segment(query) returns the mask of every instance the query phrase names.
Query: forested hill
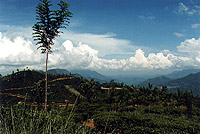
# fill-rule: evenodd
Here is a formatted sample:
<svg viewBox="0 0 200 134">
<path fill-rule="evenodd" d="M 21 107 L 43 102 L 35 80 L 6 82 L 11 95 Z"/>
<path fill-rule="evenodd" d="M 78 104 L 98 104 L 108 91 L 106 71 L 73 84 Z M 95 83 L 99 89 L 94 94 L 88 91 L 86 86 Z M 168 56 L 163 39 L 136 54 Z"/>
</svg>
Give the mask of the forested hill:
<svg viewBox="0 0 200 134">
<path fill-rule="evenodd" d="M 199 105 L 200 98 L 197 96 L 193 96 L 189 90 L 185 92 L 173 93 L 166 92 L 166 88 L 160 89 L 156 87 L 139 87 L 124 85 L 124 83 L 117 83 L 113 81 L 101 84 L 93 80 L 90 80 L 79 77 L 67 75 L 48 75 L 48 111 L 53 112 L 59 111 L 58 119 L 69 119 L 68 115 L 73 114 L 73 119 L 69 121 L 80 125 L 79 129 L 85 127 L 81 125 L 92 120 L 90 123 L 95 127 L 94 132 L 97 133 L 111 133 L 109 132 L 118 133 L 175 133 L 173 132 L 182 133 L 200 133 L 200 128 L 199 124 L 200 118 L 200 103 Z M 28 116 L 36 115 L 32 113 L 28 114 L 25 114 L 29 112 L 24 112 L 24 108 L 35 108 L 37 113 L 44 108 L 44 74 L 34 71 L 26 70 L 28 71 L 20 71 L 7 76 L 2 77 L 2 87 L 0 90 L 0 102 L 3 107 L 17 106 L 16 108 L 10 110 L 15 112 L 16 118 L 10 118 L 13 116 L 6 111 L 7 108 L 3 108 L 4 112 L 0 112 L 2 113 L 1 117 L 8 117 L 4 120 L 12 123 L 11 119 L 17 119 L 15 120 L 21 119 L 21 115 L 25 115 L 27 120 L 33 118 Z M 66 120 L 61 120 L 63 121 L 52 123 L 59 127 L 62 122 L 66 122 Z M 38 121 L 45 121 L 43 117 Z M 23 111 L 18 116 L 19 110 Z M 39 125 L 43 125 L 44 123 L 39 122 Z M 188 79 L 193 79 L 188 76 Z M 54 117 L 51 115 L 47 117 Z M 33 119 L 39 119 L 37 117 Z"/>
<path fill-rule="evenodd" d="M 200 91 L 200 72 L 196 73 L 193 73 L 192 75 L 192 73 L 184 77 L 176 79 L 172 79 L 165 76 L 158 77 L 150 79 L 147 80 L 141 83 L 140 82 L 140 86 L 148 86 L 148 82 L 149 83 L 153 84 L 154 88 L 156 86 L 160 87 L 163 86 L 167 86 L 169 90 L 167 91 L 172 92 L 177 92 L 177 88 L 179 88 L 184 92 L 185 90 L 189 90 L 192 89 L 194 95 L 198 95 Z"/>
<path fill-rule="evenodd" d="M 27 71 L 20 71 L 7 76 L 2 77 L 2 81 L 0 89 L 0 97 L 2 102 L 8 104 L 15 104 L 26 97 L 28 98 L 29 102 L 42 101 L 43 102 L 43 97 L 40 96 L 44 94 L 44 73 L 41 73 L 37 71 L 25 70 Z M 79 95 L 83 100 L 83 98 L 87 99 L 98 93 L 98 92 L 100 88 L 100 84 L 90 80 L 79 77 L 67 75 L 61 75 L 49 74 L 48 77 L 48 96 L 49 94 L 48 101 L 51 102 L 57 102 L 65 103 L 65 100 L 68 100 L 69 103 L 74 103 L 74 102 Z"/>
<path fill-rule="evenodd" d="M 143 86 L 148 86 L 148 82 L 149 83 L 153 84 L 153 86 L 163 86 L 167 84 L 167 82 L 171 81 L 173 79 L 164 76 L 160 76 L 160 77 L 153 78 L 146 80 L 138 85 Z"/>
<path fill-rule="evenodd" d="M 39 82 L 37 81 L 44 79 L 44 74 L 33 70 L 31 71 L 32 70 L 28 70 L 24 71 L 19 71 L 15 73 L 13 72 L 12 74 L 2 77 L 1 82 L 1 87 L 0 87 L 1 89 L 8 88 L 16 88 L 28 86 L 33 86 L 35 82 Z"/>
<path fill-rule="evenodd" d="M 174 91 L 178 86 L 182 91 L 183 89 L 183 91 L 192 89 L 193 90 L 193 94 L 196 95 L 198 95 L 200 91 L 200 72 L 192 74 L 190 74 L 182 78 L 177 79 L 173 80 L 170 81 L 166 83 L 166 84 L 170 90 L 170 91 Z"/>
</svg>

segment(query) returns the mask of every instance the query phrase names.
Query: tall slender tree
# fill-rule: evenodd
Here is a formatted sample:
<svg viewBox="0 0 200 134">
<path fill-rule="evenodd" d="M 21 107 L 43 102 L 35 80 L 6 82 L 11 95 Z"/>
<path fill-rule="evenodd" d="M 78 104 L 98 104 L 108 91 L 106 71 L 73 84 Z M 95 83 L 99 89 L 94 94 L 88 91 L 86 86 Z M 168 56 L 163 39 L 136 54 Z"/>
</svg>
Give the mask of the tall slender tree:
<svg viewBox="0 0 200 134">
<path fill-rule="evenodd" d="M 46 54 L 46 64 L 45 83 L 45 112 L 47 109 L 47 74 L 48 56 L 51 51 L 51 46 L 55 44 L 54 43 L 55 38 L 59 36 L 62 31 L 59 31 L 60 28 L 66 28 L 70 22 L 70 17 L 72 17 L 72 13 L 68 10 L 69 5 L 68 3 L 61 0 L 58 4 L 59 7 L 61 7 L 57 10 L 51 10 L 50 7 L 52 6 L 51 1 L 47 0 L 40 0 L 40 3 L 37 5 L 36 10 L 36 18 L 37 22 L 34 24 L 33 29 L 33 37 L 35 41 L 37 41 L 36 45 L 39 45 L 38 49 L 41 49 L 41 52 L 45 54 Z"/>
</svg>

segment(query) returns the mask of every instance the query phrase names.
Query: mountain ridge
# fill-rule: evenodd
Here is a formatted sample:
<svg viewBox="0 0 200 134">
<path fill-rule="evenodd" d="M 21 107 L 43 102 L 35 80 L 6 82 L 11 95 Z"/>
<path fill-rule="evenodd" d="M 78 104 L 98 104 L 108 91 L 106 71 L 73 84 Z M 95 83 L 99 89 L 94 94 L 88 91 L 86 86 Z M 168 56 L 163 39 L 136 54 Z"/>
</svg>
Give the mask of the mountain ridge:
<svg viewBox="0 0 200 134">
<path fill-rule="evenodd" d="M 170 90 L 171 91 L 175 90 L 175 89 L 179 88 L 183 91 L 192 89 L 193 90 L 193 94 L 196 95 L 200 95 L 199 93 L 200 91 L 200 72 L 196 73 L 192 73 L 184 77 L 172 80 L 166 83 L 168 87 Z"/>
<path fill-rule="evenodd" d="M 149 83 L 153 84 L 153 86 L 162 86 L 166 84 L 168 82 L 172 80 L 172 79 L 165 76 L 158 76 L 160 77 L 151 78 L 146 80 L 139 84 L 141 86 L 148 86 L 148 82 Z"/>
<path fill-rule="evenodd" d="M 113 79 L 109 77 L 101 74 L 95 71 L 89 70 L 69 70 L 69 71 L 65 69 L 52 69 L 48 70 L 49 75 L 50 74 L 57 75 L 64 75 L 62 74 L 68 75 L 70 74 L 74 76 L 87 78 L 88 79 L 93 79 L 100 82 L 106 82 L 111 80 Z"/>
<path fill-rule="evenodd" d="M 183 77 L 174 79 L 166 77 L 167 76 L 162 76 L 149 79 L 146 80 L 140 83 L 140 86 L 148 86 L 149 81 L 154 86 L 167 86 L 169 90 L 167 91 L 172 92 L 176 92 L 179 87 L 182 91 L 184 91 L 192 89 L 194 95 L 198 95 L 200 90 L 200 72 L 196 72 L 198 73 L 191 73 Z"/>
<path fill-rule="evenodd" d="M 166 77 L 175 79 L 184 77 L 192 73 L 196 73 L 200 72 L 200 69 L 184 69 L 186 70 L 176 71 L 175 71 L 167 75 L 165 75 Z"/>
</svg>

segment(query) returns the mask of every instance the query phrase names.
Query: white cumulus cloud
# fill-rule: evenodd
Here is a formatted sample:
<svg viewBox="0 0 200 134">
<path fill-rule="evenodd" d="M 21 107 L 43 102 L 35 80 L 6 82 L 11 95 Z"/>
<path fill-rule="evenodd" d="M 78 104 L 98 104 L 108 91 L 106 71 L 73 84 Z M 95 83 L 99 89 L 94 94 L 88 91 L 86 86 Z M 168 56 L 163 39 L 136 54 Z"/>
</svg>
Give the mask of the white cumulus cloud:
<svg viewBox="0 0 200 134">
<path fill-rule="evenodd" d="M 181 42 L 179 46 L 177 46 L 179 52 L 181 52 L 185 53 L 193 60 L 194 60 L 195 63 L 197 61 L 198 63 L 196 64 L 200 63 L 199 61 L 200 57 L 200 37 L 199 39 L 191 38 L 193 39 L 188 39 L 183 42 Z"/>
<path fill-rule="evenodd" d="M 134 72 L 132 73 L 147 70 L 154 72 L 154 70 L 164 70 L 176 68 L 181 68 L 189 66 L 200 66 L 200 39 L 191 38 L 184 41 L 177 47 L 178 53 L 182 55 L 174 54 L 168 50 L 164 50 L 160 52 L 156 53 L 151 53 L 145 56 L 145 51 L 140 48 L 128 50 L 133 54 L 130 57 L 118 60 L 114 58 L 109 60 L 104 58 L 100 58 L 101 52 L 103 48 L 98 49 L 98 43 L 103 45 L 105 48 L 103 49 L 109 48 L 109 51 L 113 47 L 116 52 L 112 53 L 125 53 L 129 43 L 125 45 L 124 49 L 119 47 L 119 43 L 126 42 L 125 40 L 118 39 L 114 39 L 111 35 L 107 35 L 107 40 L 110 44 L 111 39 L 111 47 L 100 39 L 106 36 L 98 35 L 100 36 L 90 35 L 86 35 L 92 38 L 85 40 L 86 42 L 82 43 L 80 42 L 74 43 L 74 41 L 66 40 L 60 44 L 57 40 L 55 46 L 52 46 L 53 50 L 53 53 L 49 55 L 49 68 L 61 68 L 70 70 L 73 69 L 89 69 L 98 71 L 103 72 L 115 71 Z M 45 69 L 45 55 L 40 53 L 40 50 L 37 50 L 37 46 L 29 40 L 19 36 L 11 38 L 4 36 L 0 32 L 0 73 L 3 74 L 16 70 L 16 68 L 22 69 L 27 66 L 32 69 L 43 70 Z M 81 37 L 79 39 L 84 41 L 85 34 L 81 35 L 75 35 L 69 38 Z M 95 42 L 94 38 L 98 42 L 96 47 L 92 44 L 85 43 L 89 40 L 90 43 Z M 109 52 L 101 53 L 104 54 L 110 53 Z"/>
<path fill-rule="evenodd" d="M 133 45 L 130 41 L 123 39 L 118 39 L 114 33 L 102 34 L 97 35 L 99 34 L 83 33 L 78 33 L 66 31 L 64 31 L 64 34 L 60 37 L 64 40 L 70 40 L 75 43 L 82 42 L 86 44 L 88 44 L 93 48 L 99 51 L 98 56 L 103 57 L 107 55 L 122 54 L 127 54 L 128 52 L 132 52 L 129 50 L 135 50 L 139 48 L 138 46 Z"/>
<path fill-rule="evenodd" d="M 40 64 L 40 63 L 42 59 L 40 54 L 36 50 L 37 47 L 33 45 L 31 41 L 25 40 L 24 38 L 20 37 L 15 37 L 13 40 L 4 36 L 0 33 L 0 65 L 4 64 L 5 65 L 16 65 L 33 64 Z"/>
</svg>

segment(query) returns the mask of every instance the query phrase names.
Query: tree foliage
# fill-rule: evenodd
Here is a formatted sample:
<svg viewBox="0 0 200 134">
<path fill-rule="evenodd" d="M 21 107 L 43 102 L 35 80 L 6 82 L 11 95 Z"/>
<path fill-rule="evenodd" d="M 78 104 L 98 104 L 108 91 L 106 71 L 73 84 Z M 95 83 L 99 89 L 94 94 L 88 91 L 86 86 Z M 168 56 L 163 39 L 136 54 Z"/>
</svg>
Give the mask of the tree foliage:
<svg viewBox="0 0 200 134">
<path fill-rule="evenodd" d="M 61 0 L 59 4 L 58 2 L 58 6 L 61 8 L 58 10 L 51 10 L 50 8 L 52 5 L 50 1 L 46 0 L 40 0 L 41 3 L 38 4 L 36 11 L 36 19 L 37 21 L 33 27 L 34 33 L 33 31 L 33 36 L 37 42 L 37 43 L 35 44 L 40 46 L 37 48 L 41 48 L 42 52 L 42 53 L 46 53 L 46 51 L 51 49 L 51 46 L 48 46 L 54 44 L 53 40 L 61 33 L 63 32 L 58 29 L 62 28 L 66 28 L 70 22 L 69 21 L 72 16 L 72 14 L 69 10 L 68 8 L 69 4 L 68 3 Z"/>
<path fill-rule="evenodd" d="M 53 42 L 58 35 L 59 37 L 59 33 L 61 33 L 62 32 L 58 30 L 61 28 L 67 28 L 64 26 L 69 24 L 70 17 L 72 17 L 72 14 L 68 9 L 69 4 L 68 3 L 61 0 L 59 4 L 58 2 L 58 6 L 61 8 L 58 10 L 51 10 L 50 8 L 52 5 L 50 1 L 46 0 L 40 0 L 40 2 L 36 8 L 36 19 L 37 21 L 33 28 L 34 31 L 33 36 L 37 42 L 36 45 L 39 45 L 38 49 L 41 48 L 42 52 L 42 53 L 46 53 L 46 65 L 45 84 L 45 110 L 46 112 L 47 104 L 47 73 L 48 55 L 50 51 L 51 53 L 51 45 L 54 45 L 54 42 Z"/>
</svg>

